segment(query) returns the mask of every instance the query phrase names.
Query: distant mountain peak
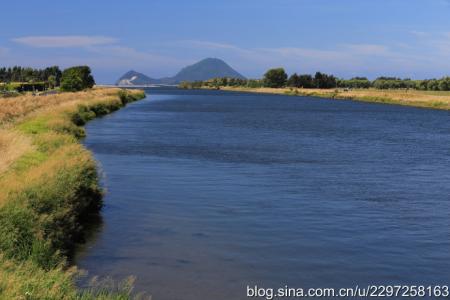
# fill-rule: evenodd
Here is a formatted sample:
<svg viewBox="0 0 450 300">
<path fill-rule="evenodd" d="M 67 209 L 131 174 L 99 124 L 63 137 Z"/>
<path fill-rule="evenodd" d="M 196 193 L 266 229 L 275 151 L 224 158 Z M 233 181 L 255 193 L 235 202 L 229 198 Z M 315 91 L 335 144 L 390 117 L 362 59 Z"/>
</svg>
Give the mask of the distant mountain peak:
<svg viewBox="0 0 450 300">
<path fill-rule="evenodd" d="M 151 78 L 141 73 L 131 70 L 124 74 L 116 83 L 116 85 L 140 85 L 163 84 L 177 84 L 183 81 L 202 81 L 214 78 L 223 77 L 246 79 L 245 77 L 236 71 L 224 61 L 218 58 L 213 58 L 209 57 L 201 60 L 191 65 L 187 66 L 182 69 L 173 77 L 158 79 Z"/>
<path fill-rule="evenodd" d="M 221 59 L 212 57 L 208 57 L 208 58 L 203 59 L 196 63 L 209 62 L 217 62 L 221 63 L 226 64 L 225 61 L 224 61 Z"/>
<path fill-rule="evenodd" d="M 124 86 L 129 85 L 145 85 L 158 83 L 158 80 L 156 79 L 151 78 L 143 74 L 133 70 L 130 70 L 120 77 L 116 83 L 116 85 L 120 85 Z"/>
<path fill-rule="evenodd" d="M 216 58 L 206 58 L 198 62 L 188 66 L 182 69 L 179 73 L 174 76 L 174 78 L 177 82 L 186 81 L 201 81 L 219 77 L 225 77 L 245 79 L 245 77 L 233 69 L 227 63 L 220 59 Z"/>
</svg>

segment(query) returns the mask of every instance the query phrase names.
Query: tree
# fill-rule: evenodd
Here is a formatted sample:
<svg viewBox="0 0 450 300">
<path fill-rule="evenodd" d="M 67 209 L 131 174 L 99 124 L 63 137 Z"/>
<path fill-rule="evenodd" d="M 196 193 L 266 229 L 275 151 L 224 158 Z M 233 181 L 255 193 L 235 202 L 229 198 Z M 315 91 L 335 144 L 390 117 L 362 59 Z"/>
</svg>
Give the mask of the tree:
<svg viewBox="0 0 450 300">
<path fill-rule="evenodd" d="M 300 77 L 297 73 L 293 73 L 289 78 L 287 82 L 287 85 L 290 87 L 297 87 L 297 88 L 301 87 L 301 84 Z"/>
<path fill-rule="evenodd" d="M 247 87 L 254 88 L 259 88 L 263 86 L 263 84 L 262 80 L 256 79 L 249 79 L 247 82 Z"/>
<path fill-rule="evenodd" d="M 41 71 L 43 73 L 42 78 L 41 80 L 45 81 L 45 80 L 49 81 L 50 76 L 54 76 L 54 80 L 55 86 L 59 86 L 62 74 L 62 73 L 58 66 L 51 66 L 53 67 L 48 67 Z"/>
<path fill-rule="evenodd" d="M 66 91 L 80 91 L 88 88 L 92 88 L 94 86 L 95 82 L 90 69 L 88 66 L 75 66 L 77 67 L 72 67 L 64 70 L 62 74 L 61 81 L 61 90 Z"/>
<path fill-rule="evenodd" d="M 439 90 L 444 91 L 449 91 L 450 89 L 450 77 L 445 77 L 439 80 Z"/>
<path fill-rule="evenodd" d="M 315 75 L 314 80 L 314 84 L 316 88 L 320 88 L 324 89 L 333 88 L 337 86 L 336 78 L 332 75 L 328 75 L 320 72 L 317 72 Z"/>
<path fill-rule="evenodd" d="M 278 88 L 282 87 L 286 85 L 287 78 L 287 74 L 283 68 L 274 68 L 276 69 L 271 69 L 267 71 L 264 75 L 264 85 L 267 87 L 274 88 Z"/>
<path fill-rule="evenodd" d="M 308 74 L 304 74 L 299 76 L 299 86 L 305 88 L 313 88 L 313 80 L 312 76 Z"/>
<path fill-rule="evenodd" d="M 430 80 L 429 80 L 427 84 L 427 90 L 434 91 L 438 91 L 439 89 L 439 81 L 434 79 Z"/>
<path fill-rule="evenodd" d="M 371 86 L 371 82 L 365 77 L 355 77 L 347 80 L 345 79 L 341 79 L 337 81 L 337 86 L 343 88 L 370 88 Z"/>
<path fill-rule="evenodd" d="M 416 84 L 415 88 L 419 90 L 427 90 L 428 80 L 418 80 L 416 83 Z"/>
<path fill-rule="evenodd" d="M 57 86 L 57 80 L 55 75 L 50 75 L 48 78 L 48 86 L 53 89 L 54 88 Z"/>
</svg>

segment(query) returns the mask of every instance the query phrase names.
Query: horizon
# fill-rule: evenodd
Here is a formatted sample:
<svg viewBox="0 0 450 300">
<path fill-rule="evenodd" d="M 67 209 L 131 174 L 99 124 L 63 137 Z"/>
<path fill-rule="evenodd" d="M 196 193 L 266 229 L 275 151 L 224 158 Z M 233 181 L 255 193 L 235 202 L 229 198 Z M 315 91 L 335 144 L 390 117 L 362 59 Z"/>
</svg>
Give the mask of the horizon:
<svg viewBox="0 0 450 300">
<path fill-rule="evenodd" d="M 110 84 L 131 69 L 153 78 L 171 77 L 186 66 L 210 57 L 221 59 L 247 78 L 260 78 L 268 68 L 283 67 L 289 73 L 313 74 L 317 71 L 329 73 L 342 78 L 361 76 L 373 79 L 379 76 L 388 76 L 417 79 L 438 78 L 449 75 L 450 63 L 450 0 L 417 1 L 396 0 L 368 1 L 344 0 L 334 4 L 325 0 L 313 1 L 300 1 L 286 0 L 279 2 L 249 0 L 244 3 L 234 0 L 225 2 L 200 0 L 187 3 L 180 1 L 136 1 L 137 5 L 124 7 L 119 1 L 98 1 L 94 3 L 83 0 L 76 3 L 53 3 L 49 1 L 27 4 L 27 10 L 20 9 L 19 3 L 7 3 L 2 6 L 7 13 L 0 21 L 0 25 L 9 31 L 0 38 L 0 59 L 5 67 L 16 65 L 39 68 L 54 65 L 64 68 L 74 65 L 90 65 L 99 84 Z M 426 23 L 416 20 L 427 19 Z"/>
</svg>

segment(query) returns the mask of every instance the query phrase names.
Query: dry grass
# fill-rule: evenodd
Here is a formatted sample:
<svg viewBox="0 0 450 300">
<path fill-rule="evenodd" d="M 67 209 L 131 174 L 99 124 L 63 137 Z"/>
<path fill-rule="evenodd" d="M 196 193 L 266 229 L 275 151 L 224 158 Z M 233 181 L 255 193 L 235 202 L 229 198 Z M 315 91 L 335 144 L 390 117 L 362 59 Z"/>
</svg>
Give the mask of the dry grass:
<svg viewBox="0 0 450 300">
<path fill-rule="evenodd" d="M 32 147 L 31 139 L 23 134 L 21 134 L 17 131 L 12 131 L 0 130 L 0 154 L 1 152 L 0 161 L 0 175 L 8 169 L 12 163 L 20 157 L 27 151 L 33 148 Z"/>
<path fill-rule="evenodd" d="M 44 110 L 58 110 L 62 107 L 72 107 L 70 106 L 86 103 L 94 99 L 100 101 L 106 98 L 116 97 L 119 89 L 113 88 L 98 88 L 92 90 L 74 93 L 65 93 L 42 96 L 33 96 L 30 94 L 17 97 L 0 99 L 0 126 L 4 126 L 9 123 L 18 121 L 34 113 L 43 111 Z"/>
<path fill-rule="evenodd" d="M 88 106 L 94 103 L 109 103 L 116 104 L 121 101 L 118 95 L 119 89 L 114 88 L 100 89 L 74 93 L 66 93 L 44 96 L 36 96 L 28 95 L 12 98 L 0 99 L 0 178 L 19 157 L 33 150 L 33 145 L 32 136 L 26 134 L 37 133 L 31 131 L 39 131 L 51 128 L 67 129 L 74 125 L 67 121 L 67 114 L 76 110 L 78 106 L 83 105 Z"/>
<path fill-rule="evenodd" d="M 252 92 L 259 93 L 282 94 L 319 97 L 339 99 L 349 99 L 359 101 L 385 103 L 404 105 L 447 110 L 450 109 L 450 92 L 435 92 L 411 90 L 387 90 L 365 89 L 357 89 L 346 91 L 342 89 L 313 89 L 269 88 L 256 88 L 234 87 L 222 87 L 223 90 Z"/>
<path fill-rule="evenodd" d="M 73 163 L 81 165 L 80 160 L 91 161 L 90 154 L 77 142 L 76 137 L 83 136 L 84 130 L 78 126 L 83 124 L 74 124 L 73 116 L 77 114 L 82 117 L 83 112 L 86 120 L 119 108 L 124 105 L 126 101 L 144 97 L 141 90 L 132 90 L 125 92 L 131 99 L 122 99 L 121 90 L 116 88 L 99 88 L 82 92 L 72 93 L 66 93 L 44 96 L 34 96 L 28 95 L 4 99 L 0 99 L 0 208 L 10 199 L 12 191 L 18 191 L 32 184 L 45 176 L 52 176 L 59 167 L 67 167 L 67 163 L 71 162 L 68 155 L 73 154 L 79 159 Z M 89 106 L 97 111 L 89 111 Z M 80 113 L 80 107 L 86 108 Z"/>
<path fill-rule="evenodd" d="M 11 195 L 17 195 L 22 191 L 24 187 L 31 187 L 41 185 L 47 185 L 53 181 L 57 181 L 58 172 L 66 170 L 72 170 L 81 165 L 89 165 L 96 166 L 89 152 L 80 145 L 76 143 L 68 143 L 47 153 L 38 151 L 32 151 L 28 148 L 28 155 L 22 156 L 17 160 L 12 170 L 0 179 L 0 189 L 2 192 L 0 195 L 0 207 L 9 200 L 17 200 L 11 199 Z"/>
<path fill-rule="evenodd" d="M 36 180 L 42 174 L 52 174 L 51 170 L 56 166 L 50 166 L 50 170 L 38 171 L 45 166 L 44 161 L 51 156 L 55 156 L 56 150 L 64 149 L 71 152 L 75 146 L 78 150 L 74 152 L 81 156 L 80 150 L 85 156 L 90 157 L 76 140 L 84 131 L 74 123 L 73 117 L 85 113 L 84 118 L 88 119 L 117 109 L 124 105 L 127 101 L 143 97 L 142 90 L 131 90 L 122 95 L 123 90 L 116 88 L 99 88 L 86 91 L 74 93 L 65 93 L 43 96 L 37 96 L 27 95 L 11 98 L 0 99 L 0 205 L 2 198 L 6 198 L 7 190 L 16 185 L 24 184 L 24 180 Z M 24 171 L 35 167 L 36 178 L 31 171 L 24 176 Z M 123 95 L 132 97 L 129 99 L 123 99 Z M 85 108 L 81 113 L 80 108 Z M 89 107 L 94 110 L 89 112 Z"/>
</svg>

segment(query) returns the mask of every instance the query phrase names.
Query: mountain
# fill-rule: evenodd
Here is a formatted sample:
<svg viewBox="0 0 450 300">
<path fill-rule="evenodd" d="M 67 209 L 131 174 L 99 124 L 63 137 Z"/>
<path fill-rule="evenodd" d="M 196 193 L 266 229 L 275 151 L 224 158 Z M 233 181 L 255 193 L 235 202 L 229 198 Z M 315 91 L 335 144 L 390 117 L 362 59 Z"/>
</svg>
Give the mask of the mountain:
<svg viewBox="0 0 450 300">
<path fill-rule="evenodd" d="M 237 78 L 242 79 L 246 78 L 233 69 L 226 63 L 223 60 L 215 58 L 206 58 L 192 65 L 188 66 L 184 68 L 178 73 L 173 77 L 174 82 L 178 83 L 182 81 L 201 81 L 221 77 Z"/>
<path fill-rule="evenodd" d="M 130 71 L 123 75 L 116 83 L 116 85 L 140 85 L 163 84 L 177 84 L 183 81 L 201 81 L 220 77 L 224 77 L 245 79 L 245 77 L 236 71 L 221 59 L 215 58 L 206 58 L 192 65 L 185 67 L 174 76 L 158 79 L 151 78 L 141 73 L 134 71 Z"/>
<path fill-rule="evenodd" d="M 155 84 L 159 83 L 159 80 L 152 78 L 149 77 L 141 73 L 140 73 L 133 70 L 129 71 L 119 78 L 115 85 L 119 85 L 124 86 L 131 85 L 142 85 Z"/>
</svg>

